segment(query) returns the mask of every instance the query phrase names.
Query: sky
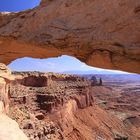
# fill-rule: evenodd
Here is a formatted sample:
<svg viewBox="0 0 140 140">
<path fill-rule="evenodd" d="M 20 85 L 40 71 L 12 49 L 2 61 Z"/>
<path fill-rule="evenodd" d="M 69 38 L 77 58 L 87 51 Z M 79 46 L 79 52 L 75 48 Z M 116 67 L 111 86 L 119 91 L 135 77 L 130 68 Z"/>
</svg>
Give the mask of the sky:
<svg viewBox="0 0 140 140">
<path fill-rule="evenodd" d="M 12 62 L 9 66 L 13 71 L 34 71 L 51 72 L 65 72 L 76 71 L 77 73 L 82 72 L 88 71 L 96 73 L 112 73 L 112 71 L 109 71 L 101 69 L 88 66 L 85 64 L 76 59 L 76 58 L 68 56 L 61 56 L 63 57 L 44 59 L 37 59 L 29 58 L 25 57 L 25 58 L 18 59 Z M 0 0 L 0 12 L 17 12 L 33 8 L 40 4 L 40 0 Z M 121 73 L 123 72 L 117 71 L 113 72 L 114 73 Z"/>
<path fill-rule="evenodd" d="M 15 60 L 10 64 L 9 63 L 9 68 L 13 70 L 14 71 L 33 71 L 50 72 L 68 73 L 70 74 L 93 74 L 91 73 L 98 74 L 127 74 L 124 72 L 118 71 L 106 70 L 89 66 L 75 58 L 75 57 L 68 56 L 66 55 L 62 55 L 64 56 L 54 58 L 42 59 L 29 58 L 29 57 L 20 58 Z"/>
<path fill-rule="evenodd" d="M 40 0 L 0 0 L 0 12 L 16 12 L 23 11 L 24 10 L 33 8 L 37 6 L 38 4 L 39 6 Z"/>
</svg>

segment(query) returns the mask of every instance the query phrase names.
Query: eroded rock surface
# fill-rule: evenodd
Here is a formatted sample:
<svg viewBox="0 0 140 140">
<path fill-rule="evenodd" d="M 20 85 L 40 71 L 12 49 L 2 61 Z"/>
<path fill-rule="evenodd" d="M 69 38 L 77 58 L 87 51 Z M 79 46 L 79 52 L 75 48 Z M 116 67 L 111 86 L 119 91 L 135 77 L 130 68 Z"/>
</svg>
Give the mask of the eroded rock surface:
<svg viewBox="0 0 140 140">
<path fill-rule="evenodd" d="M 6 115 L 7 114 L 9 113 L 9 108 L 10 100 L 8 95 L 9 87 L 10 80 L 13 80 L 13 77 L 10 70 L 3 64 L 0 63 L 0 140 L 28 140 L 28 139 L 25 134 L 21 131 L 17 123 Z"/>
<path fill-rule="evenodd" d="M 100 86 L 91 86 L 93 81 L 90 81 L 82 77 L 62 74 L 47 73 L 29 72 L 25 72 L 17 73 L 19 72 L 14 72 L 16 79 L 12 82 L 11 87 L 11 112 L 8 114 L 19 123 L 21 128 L 27 135 L 31 140 L 84 140 L 113 139 L 117 139 L 119 140 L 124 139 L 128 139 L 132 140 L 137 138 L 137 134 L 130 129 L 125 126 L 122 120 L 118 118 L 114 115 L 105 110 L 100 108 L 95 101 L 95 94 L 102 94 L 107 93 L 112 91 L 106 87 Z M 42 83 L 38 84 L 39 83 L 35 82 L 43 78 Z"/>
<path fill-rule="evenodd" d="M 0 61 L 7 64 L 16 58 L 28 56 L 32 57 L 43 58 L 54 57 L 59 56 L 64 54 L 74 56 L 84 62 L 90 65 L 98 67 L 113 69 L 118 69 L 127 71 L 140 73 L 140 11 L 140 1 L 138 0 L 113 0 L 111 1 L 107 0 L 101 1 L 103 0 L 76 0 L 78 1 L 70 0 L 54 0 L 50 1 L 46 0 L 43 0 L 41 4 L 37 8 L 18 13 L 1 13 L 0 16 Z"/>
</svg>

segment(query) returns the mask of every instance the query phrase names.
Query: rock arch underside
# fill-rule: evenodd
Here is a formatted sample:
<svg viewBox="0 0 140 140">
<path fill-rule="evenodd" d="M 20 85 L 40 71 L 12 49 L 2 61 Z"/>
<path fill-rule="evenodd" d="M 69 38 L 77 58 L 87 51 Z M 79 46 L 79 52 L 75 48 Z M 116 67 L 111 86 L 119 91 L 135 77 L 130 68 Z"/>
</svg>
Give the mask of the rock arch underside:
<svg viewBox="0 0 140 140">
<path fill-rule="evenodd" d="M 140 1 L 138 0 L 93 0 L 50 0 L 43 0 L 39 6 L 33 9 L 17 13 L 0 13 L 0 62 L 3 63 L 8 64 L 15 59 L 27 56 L 37 58 L 44 58 L 55 57 L 63 55 L 67 55 L 74 56 L 89 65 L 103 68 L 112 69 L 122 70 L 130 72 L 140 73 Z"/>
</svg>

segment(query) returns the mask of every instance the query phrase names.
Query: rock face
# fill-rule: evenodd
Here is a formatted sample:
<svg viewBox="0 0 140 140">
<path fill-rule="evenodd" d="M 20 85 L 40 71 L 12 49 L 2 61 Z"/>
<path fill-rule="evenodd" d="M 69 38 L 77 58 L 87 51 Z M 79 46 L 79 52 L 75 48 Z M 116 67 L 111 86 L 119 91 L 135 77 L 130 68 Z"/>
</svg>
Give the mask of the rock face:
<svg viewBox="0 0 140 140">
<path fill-rule="evenodd" d="M 9 101 L 10 103 L 9 99 L 8 92 L 10 80 L 13 80 L 13 76 L 11 75 L 11 71 L 3 64 L 0 63 L 0 140 L 28 140 L 28 139 L 25 135 L 19 128 L 18 124 L 13 120 L 7 116 L 5 115 L 9 113 Z"/>
<path fill-rule="evenodd" d="M 1 13 L 0 16 L 0 61 L 7 64 L 16 58 L 28 56 L 32 57 L 41 58 L 56 57 L 64 54 L 74 56 L 84 62 L 90 65 L 104 68 L 126 70 L 124 71 L 135 72 L 140 73 L 140 30 L 139 32 L 140 24 L 140 0 L 114 0 L 110 1 L 106 0 L 102 1 L 103 0 L 76 0 L 78 1 L 70 0 L 43 0 L 40 5 L 35 9 L 17 13 Z"/>
<path fill-rule="evenodd" d="M 90 88 L 91 83 L 87 80 L 83 78 L 75 76 L 66 75 L 62 74 L 55 74 L 49 73 L 47 74 L 34 72 L 25 73 L 14 73 L 15 77 L 19 77 L 19 75 L 22 75 L 22 79 L 18 79 L 12 82 L 11 94 L 16 100 L 16 96 L 18 102 L 27 104 L 32 108 L 30 109 L 35 111 L 38 107 L 45 113 L 48 112 L 54 112 L 56 108 L 62 106 L 65 104 L 70 100 L 75 100 L 78 107 L 79 108 L 84 108 L 89 106 L 93 104 L 93 99 L 92 94 Z M 30 105 L 35 101 L 37 106 Z M 19 95 L 21 97 L 18 99 Z M 43 76 L 43 81 L 42 79 Z M 44 83 L 45 80 L 45 85 Z"/>
<path fill-rule="evenodd" d="M 1 63 L 0 64 L 0 94 L 1 92 L 0 97 L 0 101 L 2 101 L 4 106 L 4 112 L 7 114 L 9 110 L 9 88 L 10 80 L 14 80 L 14 78 L 11 73 L 10 69 L 7 68 L 6 65 L 5 65 Z"/>
</svg>

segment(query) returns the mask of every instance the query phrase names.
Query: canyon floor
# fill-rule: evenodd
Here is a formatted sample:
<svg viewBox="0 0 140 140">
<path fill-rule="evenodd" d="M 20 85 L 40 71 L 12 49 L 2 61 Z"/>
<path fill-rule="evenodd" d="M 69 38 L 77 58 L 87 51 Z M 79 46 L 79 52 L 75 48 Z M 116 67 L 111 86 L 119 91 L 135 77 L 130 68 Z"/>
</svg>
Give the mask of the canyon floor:
<svg viewBox="0 0 140 140">
<path fill-rule="evenodd" d="M 89 79 L 94 75 L 85 75 L 81 76 L 61 74 L 48 73 L 30 72 L 14 72 L 13 74 L 17 77 L 11 84 L 10 92 L 11 99 L 9 116 L 18 122 L 20 127 L 30 140 L 139 140 L 140 138 L 140 75 L 95 75 L 94 79 L 95 81 Z M 99 78 L 103 79 L 102 80 L 102 85 L 98 85 Z"/>
<path fill-rule="evenodd" d="M 140 76 L 138 75 L 98 75 L 95 77 L 100 77 L 103 79 L 104 83 L 104 89 L 100 89 L 99 87 L 94 87 L 96 92 L 95 97 L 96 103 L 102 108 L 106 110 L 110 113 L 114 114 L 116 116 L 126 125 L 128 129 L 133 131 L 133 135 L 136 136 L 136 135 L 139 136 L 135 139 L 139 140 L 140 138 Z M 133 129 L 135 126 L 135 130 Z"/>
</svg>

